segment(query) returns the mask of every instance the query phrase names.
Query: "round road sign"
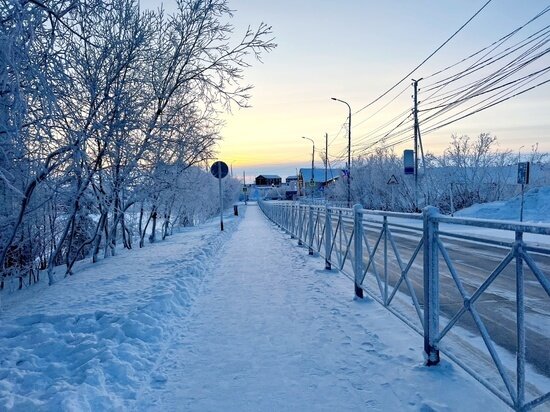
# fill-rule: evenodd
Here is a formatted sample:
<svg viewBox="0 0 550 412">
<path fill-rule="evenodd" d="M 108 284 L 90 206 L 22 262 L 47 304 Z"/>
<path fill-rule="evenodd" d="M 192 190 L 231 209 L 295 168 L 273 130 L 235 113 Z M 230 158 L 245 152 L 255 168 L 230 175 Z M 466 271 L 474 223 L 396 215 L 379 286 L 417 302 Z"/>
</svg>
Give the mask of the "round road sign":
<svg viewBox="0 0 550 412">
<path fill-rule="evenodd" d="M 214 175 L 218 179 L 226 177 L 229 169 L 227 164 L 225 162 L 221 161 L 215 161 L 217 162 L 213 163 L 210 170 L 213 176 Z"/>
</svg>

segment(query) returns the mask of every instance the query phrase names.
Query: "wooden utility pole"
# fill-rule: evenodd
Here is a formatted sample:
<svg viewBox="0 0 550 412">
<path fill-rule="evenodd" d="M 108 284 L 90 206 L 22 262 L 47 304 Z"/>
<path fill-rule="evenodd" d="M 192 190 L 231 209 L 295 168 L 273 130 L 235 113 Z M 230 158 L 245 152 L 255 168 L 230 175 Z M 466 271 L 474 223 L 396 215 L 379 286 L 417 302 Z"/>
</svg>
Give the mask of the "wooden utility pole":
<svg viewBox="0 0 550 412">
<path fill-rule="evenodd" d="M 413 79 L 414 95 L 414 106 L 413 110 L 414 122 L 414 169 L 415 195 L 415 211 L 418 212 L 420 211 L 419 204 L 418 181 L 418 165 L 419 161 L 418 152 L 420 137 L 420 133 L 418 118 L 418 82 L 423 79 L 417 80 Z"/>
<path fill-rule="evenodd" d="M 327 178 L 328 156 L 328 133 L 325 133 L 325 176 L 324 181 L 325 179 L 324 187 L 323 191 L 325 200 L 326 201 Z"/>
</svg>

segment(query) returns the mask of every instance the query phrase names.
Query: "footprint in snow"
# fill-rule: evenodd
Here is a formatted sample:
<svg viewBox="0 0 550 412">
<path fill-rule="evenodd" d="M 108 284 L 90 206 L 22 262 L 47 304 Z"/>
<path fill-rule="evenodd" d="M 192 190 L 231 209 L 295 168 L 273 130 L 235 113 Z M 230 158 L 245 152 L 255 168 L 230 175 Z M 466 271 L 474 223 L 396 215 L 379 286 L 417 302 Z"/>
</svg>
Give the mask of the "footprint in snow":
<svg viewBox="0 0 550 412">
<path fill-rule="evenodd" d="M 151 387 L 155 388 L 156 389 L 161 388 L 165 385 L 167 381 L 167 376 L 164 374 L 160 373 L 156 373 L 151 376 Z"/>
</svg>

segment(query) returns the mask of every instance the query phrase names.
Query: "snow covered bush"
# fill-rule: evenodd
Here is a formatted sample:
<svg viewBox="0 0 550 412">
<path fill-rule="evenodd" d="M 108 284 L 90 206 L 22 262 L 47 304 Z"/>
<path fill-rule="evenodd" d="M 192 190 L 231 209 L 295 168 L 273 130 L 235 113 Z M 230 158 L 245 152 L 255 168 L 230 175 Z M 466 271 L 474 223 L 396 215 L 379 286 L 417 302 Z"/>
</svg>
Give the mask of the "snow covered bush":
<svg viewBox="0 0 550 412">
<path fill-rule="evenodd" d="M 516 181 L 518 156 L 507 150 L 499 150 L 497 138 L 488 133 L 482 133 L 474 138 L 464 135 L 452 135 L 449 146 L 438 156 L 428 153 L 419 167 L 418 184 L 418 204 L 419 208 L 429 205 L 437 206 L 443 213 L 449 213 L 475 204 L 508 199 L 517 194 L 520 188 Z M 368 209 L 392 210 L 409 212 L 415 210 L 415 188 L 413 175 L 404 175 L 402 158 L 394 153 L 392 149 L 381 148 L 366 157 L 360 157 L 353 160 L 351 174 L 351 196 L 352 204 L 359 203 Z M 550 167 L 545 154 L 538 153 L 538 149 L 535 144 L 530 152 L 520 160 L 531 162 L 531 176 L 530 187 L 550 186 Z M 327 189 L 328 200 L 340 205 L 347 200 L 347 178 L 343 177 Z M 393 185 L 388 183 L 393 174 L 399 183 Z"/>
</svg>

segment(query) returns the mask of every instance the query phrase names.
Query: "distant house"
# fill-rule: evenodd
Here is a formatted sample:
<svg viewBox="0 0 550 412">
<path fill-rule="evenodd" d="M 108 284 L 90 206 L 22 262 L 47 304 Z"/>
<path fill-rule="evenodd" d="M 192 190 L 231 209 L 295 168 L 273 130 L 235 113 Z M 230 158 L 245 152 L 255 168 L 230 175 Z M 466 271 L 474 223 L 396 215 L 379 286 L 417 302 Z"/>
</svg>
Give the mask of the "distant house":
<svg viewBox="0 0 550 412">
<path fill-rule="evenodd" d="M 256 186 L 280 186 L 282 181 L 281 177 L 277 175 L 260 175 L 255 178 L 255 182 Z"/>
<path fill-rule="evenodd" d="M 285 182 L 289 190 L 297 190 L 298 180 L 298 176 L 294 175 L 292 176 L 290 176 L 286 177 Z"/>
<path fill-rule="evenodd" d="M 285 182 L 287 189 L 285 195 L 285 199 L 287 200 L 291 200 L 295 199 L 298 194 L 298 176 L 294 175 L 286 177 Z"/>
<path fill-rule="evenodd" d="M 314 193 L 320 190 L 324 190 L 325 187 L 341 177 L 342 175 L 342 170 L 338 169 L 335 170 L 331 169 L 327 169 L 325 178 L 325 169 L 314 169 L 312 174 L 312 168 L 302 168 L 299 170 L 298 181 L 298 192 L 304 195 L 311 192 L 312 183 L 313 183 Z"/>
</svg>

